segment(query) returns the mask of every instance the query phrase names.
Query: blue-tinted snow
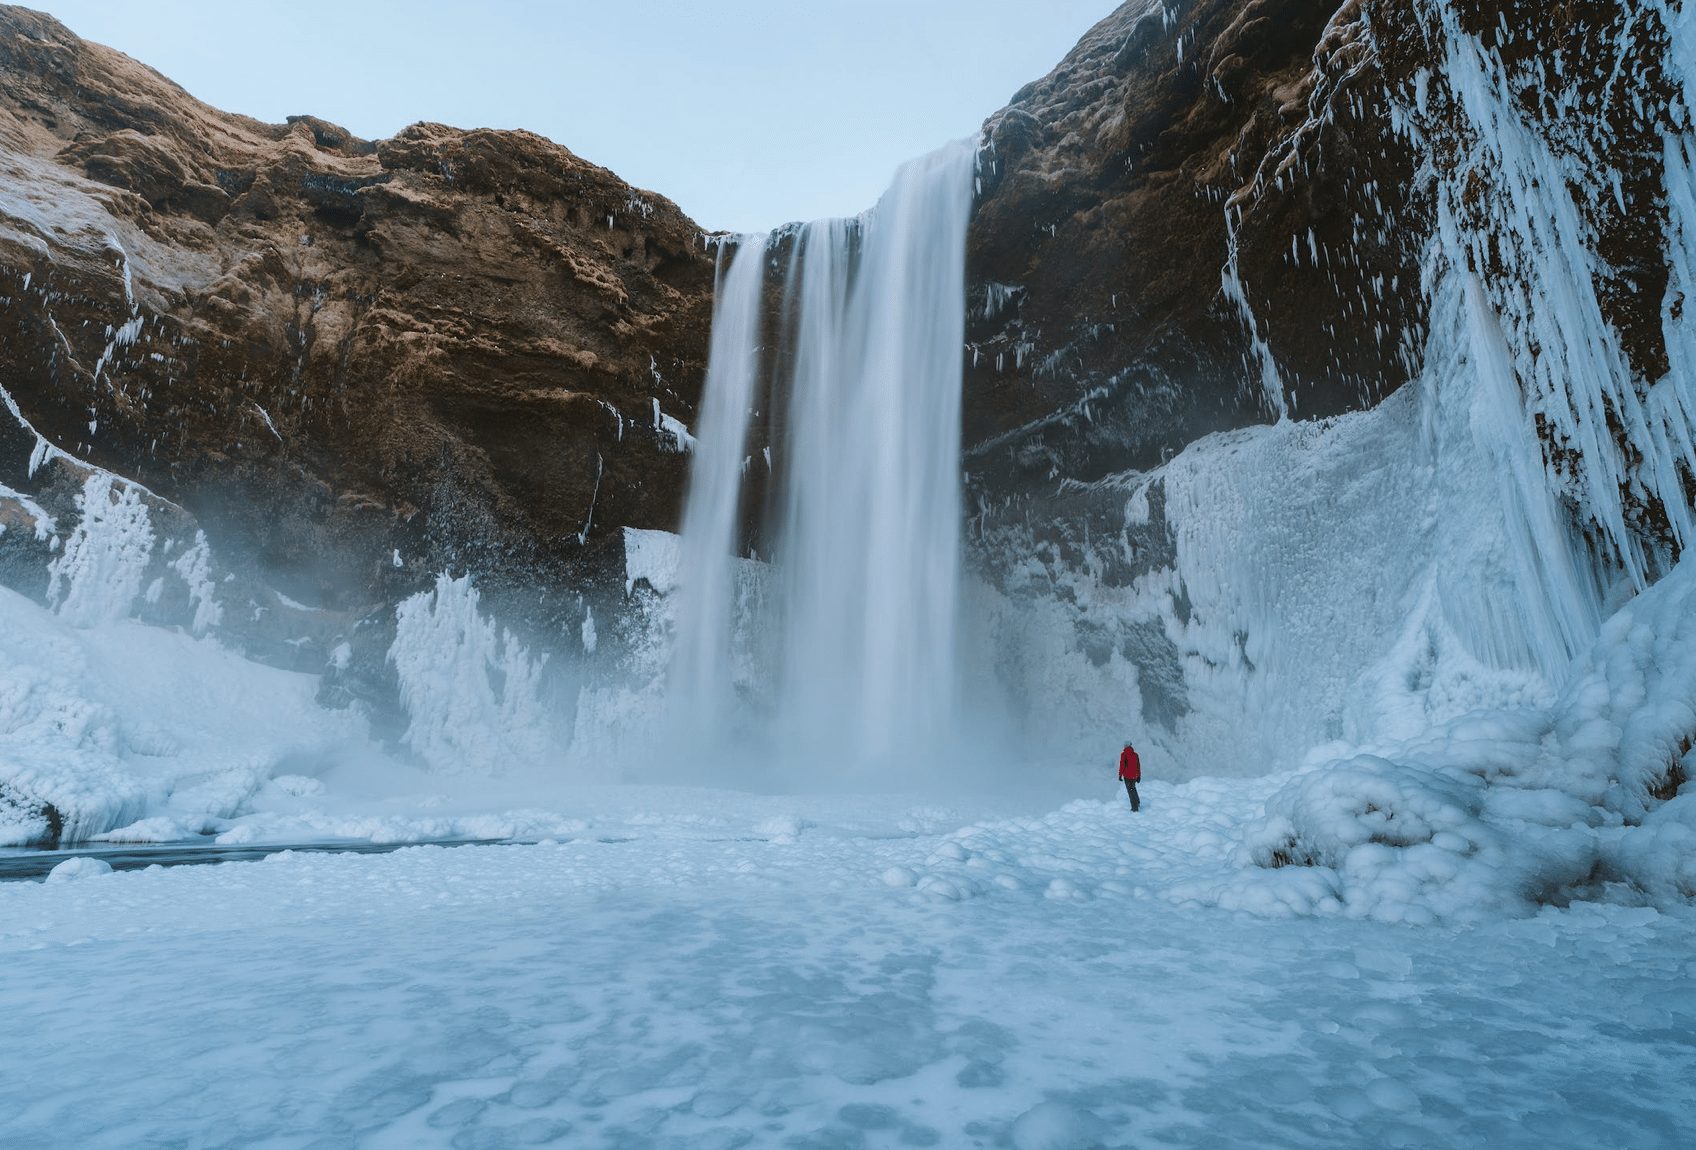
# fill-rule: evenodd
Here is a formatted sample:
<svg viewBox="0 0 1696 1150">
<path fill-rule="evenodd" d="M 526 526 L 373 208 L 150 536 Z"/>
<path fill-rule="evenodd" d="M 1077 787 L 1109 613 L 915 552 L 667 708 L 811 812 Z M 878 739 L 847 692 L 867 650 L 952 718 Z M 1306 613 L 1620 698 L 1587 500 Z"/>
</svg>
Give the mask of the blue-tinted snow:
<svg viewBox="0 0 1696 1150">
<path fill-rule="evenodd" d="M 1341 918 L 1283 921 L 1196 905 L 1182 889 L 1228 866 L 1228 831 L 1258 805 L 1264 786 L 1149 783 L 1141 816 L 1114 799 L 1079 801 L 1054 818 L 991 819 L 949 832 L 936 812 L 855 802 L 856 831 L 831 825 L 827 803 L 798 804 L 775 836 L 732 825 L 742 799 L 637 790 L 588 819 L 609 842 L 406 850 L 383 856 L 282 855 L 267 861 L 0 887 L 0 1126 L 13 1146 L 473 1147 L 548 1144 L 573 1147 L 896 1146 L 1673 1147 L 1696 1111 L 1696 912 L 1587 905 L 1479 926 L 1411 928 Z"/>
</svg>

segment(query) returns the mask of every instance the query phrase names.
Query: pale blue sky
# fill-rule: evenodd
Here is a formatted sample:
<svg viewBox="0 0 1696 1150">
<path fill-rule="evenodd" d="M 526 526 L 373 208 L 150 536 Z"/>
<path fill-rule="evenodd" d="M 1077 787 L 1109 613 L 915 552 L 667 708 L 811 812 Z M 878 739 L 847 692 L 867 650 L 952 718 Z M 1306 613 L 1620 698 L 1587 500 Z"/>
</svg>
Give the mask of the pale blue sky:
<svg viewBox="0 0 1696 1150">
<path fill-rule="evenodd" d="M 706 228 L 762 230 L 790 220 L 856 213 L 874 202 L 897 163 L 973 131 L 1020 86 L 1047 73 L 1091 25 L 1117 7 L 1115 0 L 639 0 L 492 0 L 481 4 L 348 0 L 26 0 L 53 13 L 79 35 L 118 48 L 154 67 L 213 105 L 272 121 L 297 113 L 314 113 L 367 137 L 383 137 L 416 120 L 536 130 L 636 184 L 670 196 Z"/>
</svg>

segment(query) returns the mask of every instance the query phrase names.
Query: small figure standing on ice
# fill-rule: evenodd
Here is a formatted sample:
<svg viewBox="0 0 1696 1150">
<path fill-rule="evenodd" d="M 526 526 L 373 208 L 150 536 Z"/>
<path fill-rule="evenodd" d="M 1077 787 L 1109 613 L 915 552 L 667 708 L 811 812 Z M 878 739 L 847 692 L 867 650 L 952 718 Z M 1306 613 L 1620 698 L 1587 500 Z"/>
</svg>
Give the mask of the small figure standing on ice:
<svg viewBox="0 0 1696 1150">
<path fill-rule="evenodd" d="M 1140 758 L 1131 743 L 1126 743 L 1119 758 L 1119 778 L 1124 782 L 1128 795 L 1131 809 L 1134 813 L 1140 810 L 1140 799 L 1136 785 L 1141 780 Z"/>
</svg>

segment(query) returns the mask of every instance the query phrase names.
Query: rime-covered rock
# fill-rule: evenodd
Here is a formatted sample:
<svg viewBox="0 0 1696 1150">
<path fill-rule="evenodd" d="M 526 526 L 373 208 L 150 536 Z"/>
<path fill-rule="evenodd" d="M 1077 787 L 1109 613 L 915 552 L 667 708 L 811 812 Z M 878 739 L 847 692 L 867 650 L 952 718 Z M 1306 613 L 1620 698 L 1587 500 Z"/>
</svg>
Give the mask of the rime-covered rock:
<svg viewBox="0 0 1696 1150">
<path fill-rule="evenodd" d="M 1615 607 L 1669 573 L 1696 533 L 1696 329 L 1685 313 L 1696 270 L 1691 98 L 1696 32 L 1689 13 L 1658 0 L 1600 0 L 1557 6 L 1497 0 L 1160 0 L 1125 4 L 987 125 L 973 233 L 965 411 L 969 538 L 991 590 L 986 651 L 1046 739 L 1145 733 L 1183 769 L 1254 772 L 1407 709 L 1431 721 L 1461 703 L 1546 691 Z"/>
<path fill-rule="evenodd" d="M 1572 201 L 1575 288 L 1594 293 L 1618 344 L 1622 393 L 1646 393 L 1670 368 L 1663 318 L 1676 243 L 1669 230 L 1664 142 L 1688 124 L 1680 78 L 1668 71 L 1673 9 L 1659 0 L 1596 0 L 1554 9 L 1524 0 L 1133 0 L 1097 25 L 1050 75 L 1025 87 L 986 126 L 979 207 L 972 231 L 966 442 L 968 472 L 986 522 L 1023 517 L 1057 488 L 1158 465 L 1204 434 L 1287 417 L 1311 420 L 1371 406 L 1421 373 L 1428 350 L 1431 279 L 1443 270 L 1433 248 L 1444 225 L 1459 231 L 1467 261 L 1523 347 L 1538 344 L 1524 317 L 1537 289 L 1529 266 L 1548 234 L 1508 239 L 1524 221 L 1510 185 L 1540 176 Z M 1576 461 L 1611 445 L 1581 441 L 1554 416 L 1550 382 L 1526 363 L 1516 381 L 1541 421 L 1548 463 L 1571 477 L 1566 503 L 1579 521 L 1599 527 L 1617 552 L 1672 547 L 1676 479 L 1654 480 L 1630 462 Z M 1456 91 L 1457 67 L 1517 101 L 1512 124 L 1482 123 L 1477 93 Z M 1504 163 L 1504 134 L 1533 141 L 1553 158 L 1547 173 Z M 1609 398 L 1610 419 L 1629 437 L 1631 399 Z M 1624 511 L 1595 505 L 1609 482 L 1627 488 Z M 1083 512 L 1061 514 L 1057 535 L 1082 537 Z M 1696 494 L 1696 478 L 1684 473 L 1685 500 Z"/>
</svg>

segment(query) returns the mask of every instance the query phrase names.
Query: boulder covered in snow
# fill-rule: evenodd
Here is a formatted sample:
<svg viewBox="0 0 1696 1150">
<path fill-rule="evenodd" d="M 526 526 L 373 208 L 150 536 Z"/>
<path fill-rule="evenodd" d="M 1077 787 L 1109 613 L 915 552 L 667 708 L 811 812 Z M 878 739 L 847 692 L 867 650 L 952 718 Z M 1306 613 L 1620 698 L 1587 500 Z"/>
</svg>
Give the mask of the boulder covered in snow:
<svg viewBox="0 0 1696 1150">
<path fill-rule="evenodd" d="M 1236 906 L 1259 906 L 1269 886 L 1279 886 L 1278 904 L 1287 907 L 1297 886 L 1308 894 L 1297 902 L 1305 910 L 1414 922 L 1478 919 L 1586 899 L 1669 906 L 1696 898 L 1696 672 L 1696 561 L 1685 560 L 1667 577 L 1605 621 L 1595 645 L 1574 662 L 1560 695 L 1544 706 L 1474 712 L 1393 746 L 1316 764 L 1296 774 L 1266 802 L 1266 816 L 1248 830 L 1240 861 L 1265 869 L 1312 868 L 1313 876 L 1251 882 L 1225 899 Z"/>
<path fill-rule="evenodd" d="M 100 859 L 84 857 L 72 857 L 58 864 L 49 873 L 46 881 L 55 883 L 80 880 L 101 876 L 112 873 L 113 869 L 110 864 Z"/>
</svg>

